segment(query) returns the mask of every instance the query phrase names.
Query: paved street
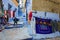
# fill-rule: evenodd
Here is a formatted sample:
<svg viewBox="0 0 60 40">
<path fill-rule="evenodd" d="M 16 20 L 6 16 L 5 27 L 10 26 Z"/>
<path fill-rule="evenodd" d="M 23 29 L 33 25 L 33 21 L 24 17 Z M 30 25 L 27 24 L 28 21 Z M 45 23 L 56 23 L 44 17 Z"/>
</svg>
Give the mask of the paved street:
<svg viewBox="0 0 60 40">
<path fill-rule="evenodd" d="M 24 27 L 20 28 L 16 28 L 10 29 L 6 29 L 1 32 L 0 33 L 0 40 L 19 40 L 29 38 L 31 38 L 31 35 L 30 37 L 28 31 L 27 27 Z"/>
<path fill-rule="evenodd" d="M 51 34 L 45 34 L 45 35 L 44 34 L 43 35 L 42 34 L 33 34 L 32 30 L 30 26 L 26 26 L 26 25 L 25 26 L 16 25 L 16 27 L 15 26 L 13 27 L 13 25 L 10 25 L 9 28 L 7 26 L 6 29 L 1 32 L 0 32 L 0 40 L 22 40 L 22 39 L 27 40 L 27 38 L 32 38 L 33 37 L 35 39 L 45 38 L 48 37 L 49 38 L 49 35 L 50 35 L 50 37 L 51 39 L 47 39 L 47 40 L 52 40 L 52 39 L 55 40 L 55 39 L 59 39 L 59 37 L 56 36 L 59 35 L 59 32 L 56 32 Z M 46 40 L 46 39 L 41 39 L 41 40 Z M 30 35 L 30 34 L 33 34 L 33 35 Z M 57 38 L 54 38 L 54 37 L 57 37 Z M 15 27 L 15 28 L 14 28 Z M 34 29 L 33 29 L 34 30 Z M 33 35 L 34 35 L 34 36 Z M 52 37 L 52 38 L 51 37 Z"/>
</svg>

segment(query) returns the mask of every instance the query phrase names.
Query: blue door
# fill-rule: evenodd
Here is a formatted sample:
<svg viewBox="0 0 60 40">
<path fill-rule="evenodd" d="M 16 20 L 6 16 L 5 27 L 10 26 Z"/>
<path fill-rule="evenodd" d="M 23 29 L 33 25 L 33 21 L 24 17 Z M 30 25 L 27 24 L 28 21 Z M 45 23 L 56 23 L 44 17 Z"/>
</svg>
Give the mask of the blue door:
<svg viewBox="0 0 60 40">
<path fill-rule="evenodd" d="M 52 27 L 50 23 L 51 19 L 44 19 L 35 17 L 37 18 L 35 18 L 36 22 L 36 33 L 41 34 L 47 34 L 52 33 Z"/>
</svg>

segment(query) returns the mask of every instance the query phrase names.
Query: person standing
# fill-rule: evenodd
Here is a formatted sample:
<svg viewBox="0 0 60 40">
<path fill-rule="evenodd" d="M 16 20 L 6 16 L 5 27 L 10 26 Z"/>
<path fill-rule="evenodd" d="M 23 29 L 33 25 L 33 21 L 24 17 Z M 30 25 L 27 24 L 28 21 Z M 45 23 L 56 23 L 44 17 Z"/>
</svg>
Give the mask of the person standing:
<svg viewBox="0 0 60 40">
<path fill-rule="evenodd" d="M 32 19 L 32 11 L 30 11 L 28 15 L 28 23 L 30 23 Z"/>
<path fill-rule="evenodd" d="M 19 20 L 18 18 L 17 20 L 16 16 L 13 20 L 14 21 L 14 25 L 16 25 Z"/>
</svg>

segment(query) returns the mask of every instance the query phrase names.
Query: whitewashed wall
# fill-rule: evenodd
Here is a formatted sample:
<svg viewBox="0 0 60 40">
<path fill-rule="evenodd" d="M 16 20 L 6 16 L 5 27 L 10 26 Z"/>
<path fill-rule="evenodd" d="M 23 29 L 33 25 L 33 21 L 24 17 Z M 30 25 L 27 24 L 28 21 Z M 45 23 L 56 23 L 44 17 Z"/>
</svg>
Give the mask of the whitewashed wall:
<svg viewBox="0 0 60 40">
<path fill-rule="evenodd" d="M 59 18 L 59 14 L 56 13 L 46 12 L 46 16 L 45 17 L 45 12 L 39 11 L 41 12 L 37 11 L 37 13 L 33 13 L 33 16 L 37 17 L 46 18 L 54 20 L 57 20 L 58 22 Z"/>
</svg>

